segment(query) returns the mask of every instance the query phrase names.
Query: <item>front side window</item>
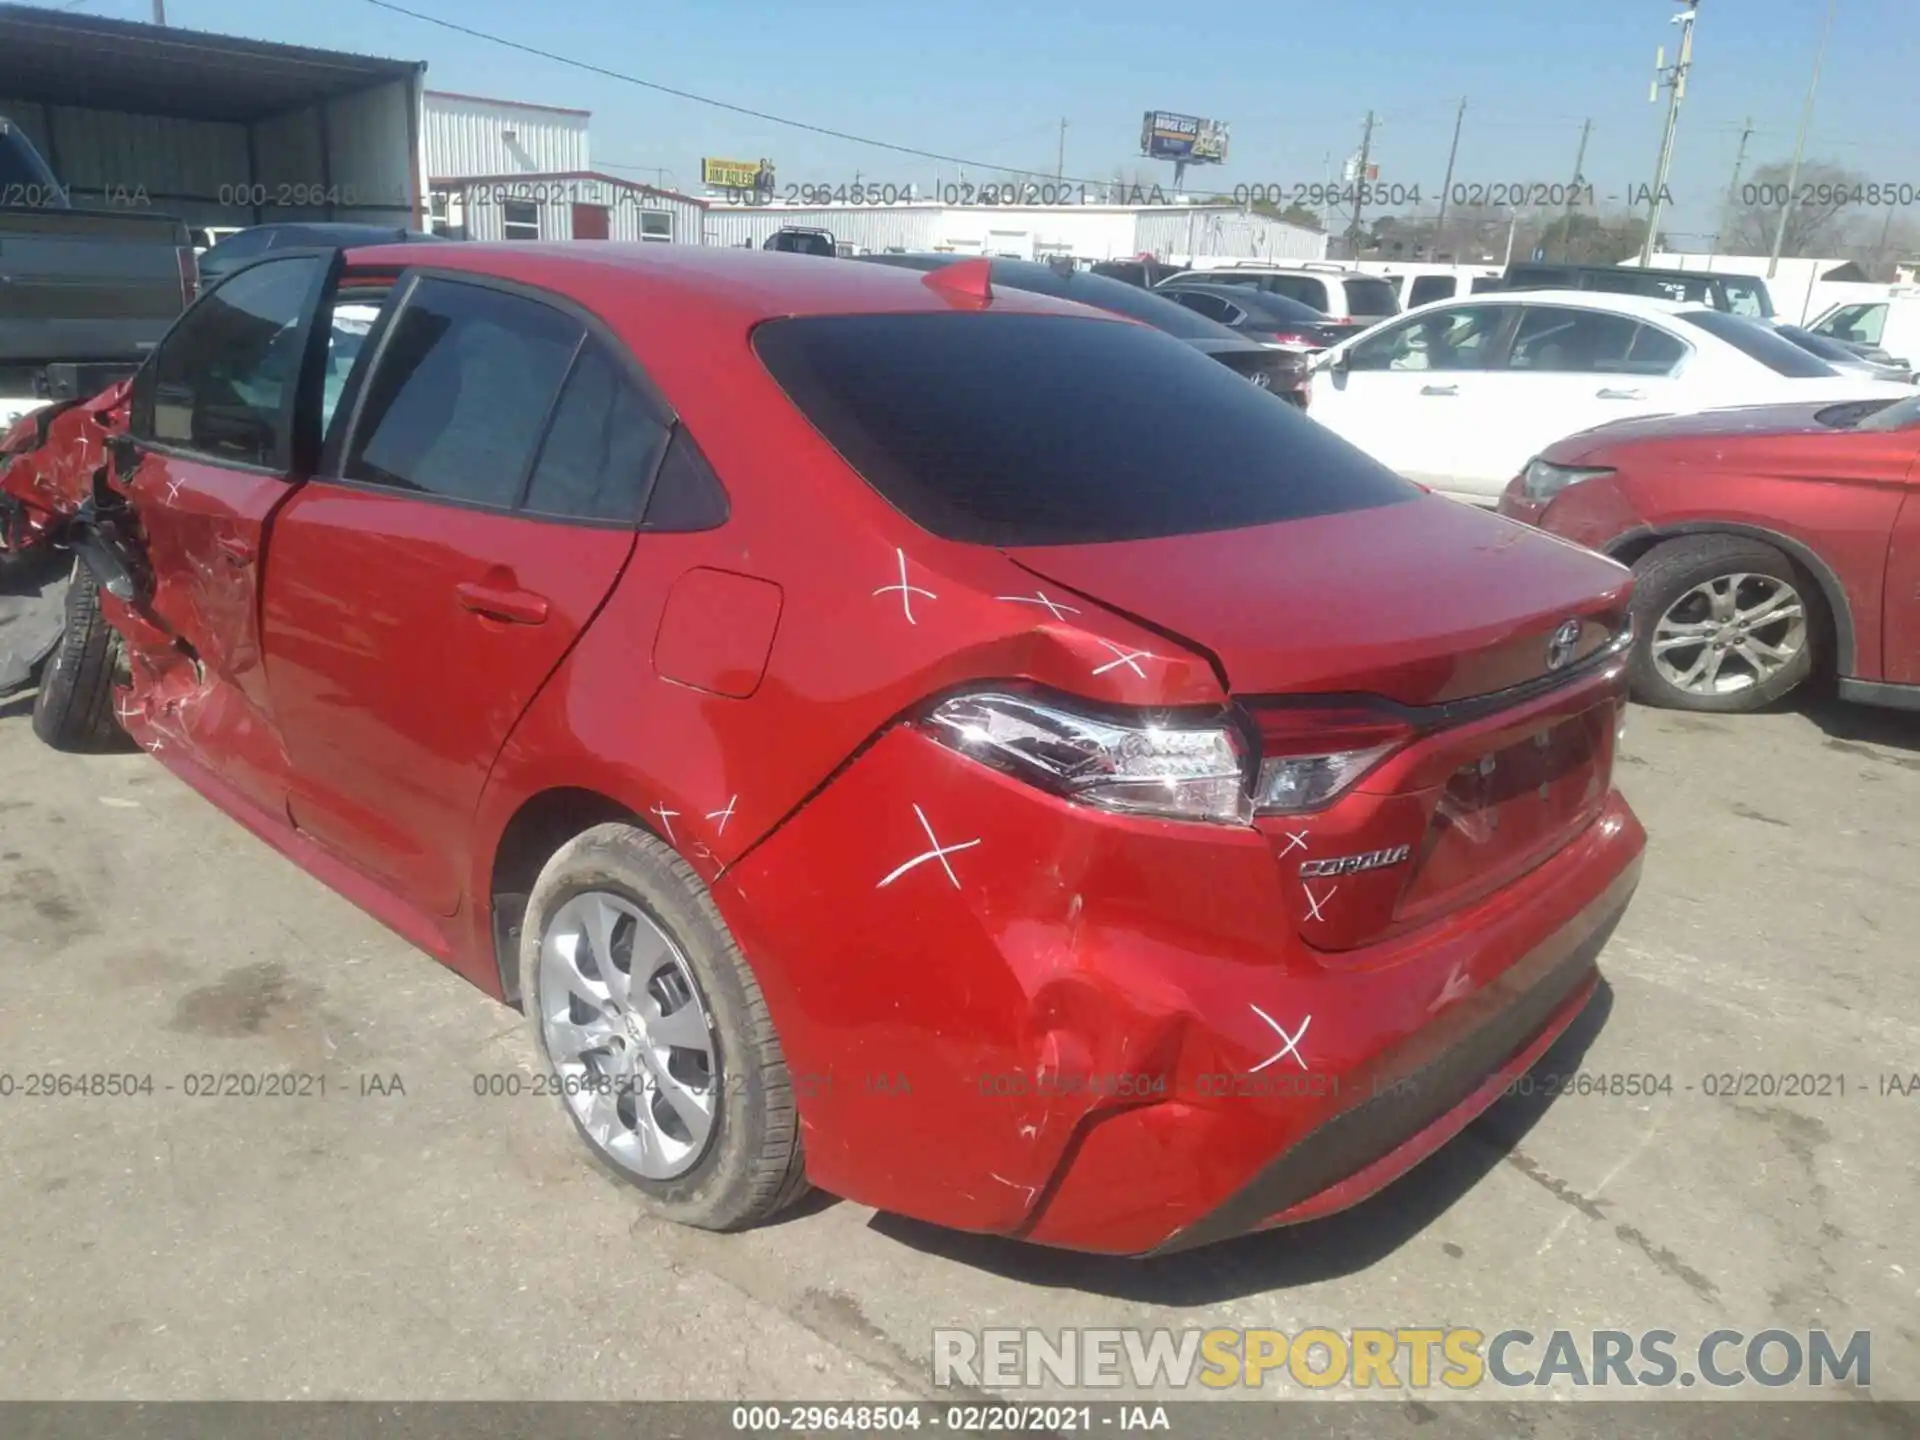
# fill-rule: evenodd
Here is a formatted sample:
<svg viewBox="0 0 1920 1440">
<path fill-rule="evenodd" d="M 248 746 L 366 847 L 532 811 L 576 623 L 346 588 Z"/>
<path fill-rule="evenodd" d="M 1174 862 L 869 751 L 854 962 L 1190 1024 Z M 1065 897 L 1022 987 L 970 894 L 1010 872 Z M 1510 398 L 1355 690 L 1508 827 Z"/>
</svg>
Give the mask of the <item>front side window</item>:
<svg viewBox="0 0 1920 1440">
<path fill-rule="evenodd" d="M 1398 503 L 1423 493 L 1320 426 L 1191 346 L 1147 327 L 1054 315 L 912 313 L 808 317 L 765 322 L 753 332 L 757 355 L 796 406 L 863 480 L 908 519 L 942 538 L 992 546 L 1099 543 L 1233 529 Z"/>
<path fill-rule="evenodd" d="M 504 237 L 508 240 L 537 240 L 541 238 L 539 208 L 536 203 L 529 201 L 505 201 L 502 208 Z"/>
<path fill-rule="evenodd" d="M 1348 354 L 1348 369 L 1359 371 L 1381 371 L 1478 370 L 1488 368 L 1496 342 L 1511 313 L 1510 307 L 1472 305 L 1445 309 L 1414 319 L 1359 342 Z"/>
<path fill-rule="evenodd" d="M 671 243 L 673 236 L 673 215 L 667 211 L 648 210 L 640 212 L 640 238 L 643 242 L 660 243 Z"/>
<path fill-rule="evenodd" d="M 1869 303 L 1843 306 L 1811 328 L 1817 333 L 1828 336 L 1843 343 L 1879 346 L 1890 306 L 1885 303 Z"/>
<path fill-rule="evenodd" d="M 427 277 L 416 284 L 393 322 L 369 381 L 342 476 L 347 479 L 486 505 L 508 507 L 516 504 L 555 399 L 585 332 L 582 323 L 539 301 L 470 284 Z"/>
<path fill-rule="evenodd" d="M 212 291 L 178 323 L 152 358 L 150 391 L 135 408 L 133 431 L 139 437 L 197 452 L 215 460 L 275 469 L 286 465 L 292 392 L 298 380 L 302 357 L 302 320 L 325 268 L 322 259 L 310 256 L 262 263 L 238 274 Z"/>
<path fill-rule="evenodd" d="M 327 433 L 357 359 L 364 348 L 380 313 L 380 304 L 377 300 L 342 298 L 331 310 L 325 371 L 323 376 L 321 434 Z"/>
</svg>

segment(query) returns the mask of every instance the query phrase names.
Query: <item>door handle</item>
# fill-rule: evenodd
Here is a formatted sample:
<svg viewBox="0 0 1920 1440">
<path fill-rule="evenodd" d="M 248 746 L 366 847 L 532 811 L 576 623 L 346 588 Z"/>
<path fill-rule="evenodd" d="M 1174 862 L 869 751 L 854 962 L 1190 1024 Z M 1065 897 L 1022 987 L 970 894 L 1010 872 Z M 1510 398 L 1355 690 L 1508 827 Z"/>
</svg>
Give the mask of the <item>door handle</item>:
<svg viewBox="0 0 1920 1440">
<path fill-rule="evenodd" d="M 1597 398 L 1623 400 L 1637 400 L 1645 398 L 1645 391 L 1637 389 L 1626 389 L 1602 388 L 1597 393 Z"/>
<path fill-rule="evenodd" d="M 235 534 L 223 533 L 216 536 L 215 541 L 216 546 L 229 561 L 238 564 L 249 564 L 255 559 L 257 552 L 255 545 L 248 538 Z"/>
<path fill-rule="evenodd" d="M 1420 393 L 1425 396 L 1458 396 L 1458 385 L 1431 385 L 1423 386 Z"/>
<path fill-rule="evenodd" d="M 535 625 L 545 623 L 550 609 L 548 598 L 525 590 L 501 588 L 470 582 L 456 586 L 456 596 L 461 607 L 480 616 L 510 623 Z"/>
</svg>

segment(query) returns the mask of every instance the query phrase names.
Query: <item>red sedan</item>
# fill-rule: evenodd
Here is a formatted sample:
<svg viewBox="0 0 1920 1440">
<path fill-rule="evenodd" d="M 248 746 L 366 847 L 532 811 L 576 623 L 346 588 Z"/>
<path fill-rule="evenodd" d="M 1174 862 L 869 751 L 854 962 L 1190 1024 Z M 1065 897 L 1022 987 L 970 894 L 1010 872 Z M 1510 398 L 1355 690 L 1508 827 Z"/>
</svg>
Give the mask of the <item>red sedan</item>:
<svg viewBox="0 0 1920 1440">
<path fill-rule="evenodd" d="M 777 254 L 670 247 L 460 245 L 273 258 L 236 273 L 186 314 L 125 391 L 17 432 L 6 476 L 15 542 L 63 542 L 86 562 L 34 721 L 43 738 L 80 748 L 123 730 L 213 803 L 476 985 L 522 1008 L 562 1104 L 595 1156 L 675 1220 L 722 1229 L 765 1221 L 807 1185 L 940 1224 L 1117 1254 L 1183 1247 L 1344 1208 L 1411 1167 L 1493 1101 L 1587 1004 L 1600 951 L 1635 886 L 1645 836 L 1611 781 L 1631 580 L 1621 566 L 1414 488 L 1186 344 L 1115 316 L 990 285 L 984 262 L 922 274 Z"/>
<path fill-rule="evenodd" d="M 1643 703 L 1699 711 L 1748 711 L 1783 698 L 1820 668 L 1836 674 L 1843 699 L 1920 710 L 1920 399 L 1740 409 L 1622 422 L 1557 442 L 1509 484 L 1499 510 L 1628 563 L 1636 573 L 1632 691 Z"/>
</svg>

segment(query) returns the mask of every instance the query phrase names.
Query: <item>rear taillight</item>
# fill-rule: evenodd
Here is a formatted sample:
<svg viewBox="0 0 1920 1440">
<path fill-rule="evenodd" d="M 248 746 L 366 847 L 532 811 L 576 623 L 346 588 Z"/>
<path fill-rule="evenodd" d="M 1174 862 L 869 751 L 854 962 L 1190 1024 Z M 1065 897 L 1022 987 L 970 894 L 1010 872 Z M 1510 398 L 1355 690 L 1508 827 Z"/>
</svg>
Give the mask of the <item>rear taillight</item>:
<svg viewBox="0 0 1920 1440">
<path fill-rule="evenodd" d="M 1242 825 L 1250 820 L 1247 749 L 1237 728 L 1221 719 L 1179 724 L 1147 713 L 1090 715 L 1065 707 L 1056 700 L 996 691 L 964 694 L 940 702 L 925 714 L 921 726 L 935 740 L 985 765 L 1070 800 L 1113 812 Z"/>
<path fill-rule="evenodd" d="M 1317 338 L 1305 333 L 1293 331 L 1277 331 L 1268 335 L 1267 340 L 1272 343 L 1308 347 L 1317 346 Z"/>
<path fill-rule="evenodd" d="M 1378 712 L 1356 707 L 1303 706 L 1264 708 L 1254 713 L 1263 748 L 1254 797 L 1255 810 L 1264 814 L 1294 814 L 1320 809 L 1343 793 L 1416 735 L 1412 726 Z"/>
<path fill-rule="evenodd" d="M 176 251 L 183 310 L 192 304 L 198 293 L 199 281 L 197 259 L 191 247 L 179 247 Z"/>
</svg>

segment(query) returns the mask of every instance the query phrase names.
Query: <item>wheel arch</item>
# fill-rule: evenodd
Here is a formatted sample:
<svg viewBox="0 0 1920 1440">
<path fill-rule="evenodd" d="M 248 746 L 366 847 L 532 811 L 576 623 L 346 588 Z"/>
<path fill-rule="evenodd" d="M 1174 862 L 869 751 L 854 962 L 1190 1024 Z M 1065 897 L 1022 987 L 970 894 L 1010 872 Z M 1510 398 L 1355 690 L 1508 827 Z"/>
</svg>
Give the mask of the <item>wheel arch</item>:
<svg viewBox="0 0 1920 1440">
<path fill-rule="evenodd" d="M 1810 577 L 1819 590 L 1831 628 L 1833 671 L 1843 678 L 1857 673 L 1857 638 L 1851 603 L 1837 573 L 1804 542 L 1762 525 L 1734 521 L 1702 520 L 1665 525 L 1640 527 L 1617 536 L 1604 547 L 1602 554 L 1631 566 L 1660 543 L 1670 540 L 1727 534 L 1768 544 L 1780 550 Z"/>
<path fill-rule="evenodd" d="M 485 890 L 487 932 L 501 997 L 508 1005 L 519 1005 L 519 934 L 528 898 L 543 866 L 563 844 L 595 825 L 606 823 L 627 823 L 659 838 L 657 831 L 635 807 L 599 790 L 576 785 L 555 785 L 532 793 L 520 800 L 493 843 Z"/>
</svg>

